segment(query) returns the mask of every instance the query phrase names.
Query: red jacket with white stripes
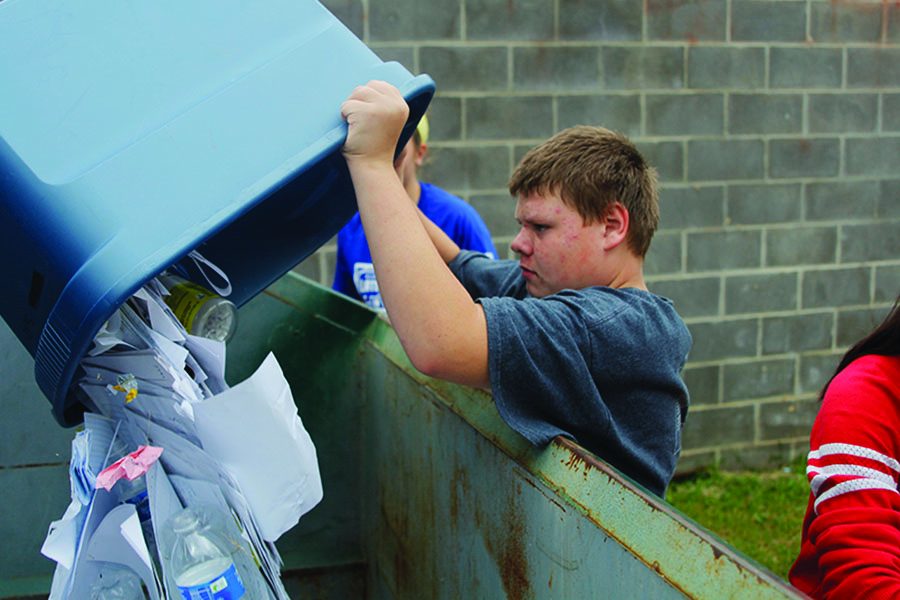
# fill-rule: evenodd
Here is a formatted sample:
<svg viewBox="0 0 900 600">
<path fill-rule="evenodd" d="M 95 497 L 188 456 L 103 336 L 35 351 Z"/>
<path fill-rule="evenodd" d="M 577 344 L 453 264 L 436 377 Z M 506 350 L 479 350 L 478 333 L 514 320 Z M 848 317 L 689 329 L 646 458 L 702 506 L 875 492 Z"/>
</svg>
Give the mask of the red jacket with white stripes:
<svg viewBox="0 0 900 600">
<path fill-rule="evenodd" d="M 900 357 L 869 355 L 855 360 L 837 375 L 828 387 L 811 434 L 807 472 L 810 482 L 811 493 L 803 528 L 800 554 L 788 575 L 792 584 L 815 598 L 900 598 L 900 494 L 897 487 L 900 470 Z"/>
</svg>

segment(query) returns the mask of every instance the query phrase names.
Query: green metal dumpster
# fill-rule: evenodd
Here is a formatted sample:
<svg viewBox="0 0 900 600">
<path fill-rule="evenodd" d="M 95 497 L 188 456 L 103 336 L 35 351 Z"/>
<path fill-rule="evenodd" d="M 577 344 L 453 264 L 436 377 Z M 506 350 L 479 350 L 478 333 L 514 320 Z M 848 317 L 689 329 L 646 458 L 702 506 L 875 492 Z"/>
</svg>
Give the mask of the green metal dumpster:
<svg viewBox="0 0 900 600">
<path fill-rule="evenodd" d="M 650 495 L 576 444 L 559 439 L 544 450 L 536 450 L 502 422 L 488 393 L 427 378 L 411 367 L 390 325 L 367 308 L 291 273 L 241 309 L 241 334 L 229 345 L 228 374 L 237 381 L 250 374 L 269 351 L 275 352 L 291 384 L 299 410 L 317 445 L 325 493 L 324 501 L 277 543 L 286 562 L 284 581 L 293 598 L 681 598 L 781 598 L 798 596 L 786 583 L 744 557 L 657 498 Z"/>
</svg>

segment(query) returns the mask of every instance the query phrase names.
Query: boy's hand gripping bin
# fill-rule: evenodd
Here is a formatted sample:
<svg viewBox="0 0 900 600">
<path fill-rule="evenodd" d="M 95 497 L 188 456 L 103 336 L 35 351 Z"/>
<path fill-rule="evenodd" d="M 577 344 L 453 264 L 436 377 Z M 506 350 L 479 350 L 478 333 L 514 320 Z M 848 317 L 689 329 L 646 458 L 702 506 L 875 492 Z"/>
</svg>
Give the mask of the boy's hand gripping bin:
<svg viewBox="0 0 900 600">
<path fill-rule="evenodd" d="M 426 76 L 414 77 L 398 63 L 384 63 L 315 0 L 278 0 L 262 6 L 234 0 L 179 2 L 5 0 L 0 7 L 0 250 L 5 258 L 0 313 L 35 360 L 35 377 L 62 425 L 78 423 L 84 410 L 77 391 L 78 363 L 105 320 L 146 281 L 174 263 L 200 282 L 203 276 L 187 255 L 195 249 L 226 272 L 234 289 L 230 299 L 240 306 L 332 237 L 357 209 L 341 148 L 347 132 L 339 107 L 356 85 L 382 78 L 402 89 L 412 111 L 400 143 L 405 143 L 431 99 L 434 83 Z"/>
</svg>

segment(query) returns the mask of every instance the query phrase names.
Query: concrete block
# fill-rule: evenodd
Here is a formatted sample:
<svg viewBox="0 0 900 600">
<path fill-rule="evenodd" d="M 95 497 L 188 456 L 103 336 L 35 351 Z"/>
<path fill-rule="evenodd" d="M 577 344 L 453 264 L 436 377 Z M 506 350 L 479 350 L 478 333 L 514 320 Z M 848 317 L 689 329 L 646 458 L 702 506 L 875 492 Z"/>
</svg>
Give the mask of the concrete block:
<svg viewBox="0 0 900 600">
<path fill-rule="evenodd" d="M 652 275 L 681 272 L 682 268 L 682 241 L 680 233 L 657 232 L 654 236 L 648 253 L 645 260 L 644 269 L 645 274 Z"/>
<path fill-rule="evenodd" d="M 742 139 L 721 139 L 719 140 L 689 140 L 688 145 L 688 179 L 693 181 L 751 179 L 761 179 L 764 175 L 764 144 L 762 140 Z"/>
<path fill-rule="evenodd" d="M 841 228 L 840 242 L 841 246 L 840 257 L 840 262 L 862 262 L 880 260 L 896 260 L 900 255 L 900 226 L 895 222 L 880 223 L 864 225 L 847 225 Z"/>
<path fill-rule="evenodd" d="M 562 89 L 574 91 L 581 90 L 598 90 L 600 71 L 598 49 L 590 47 L 551 46 L 535 46 L 513 47 L 513 89 L 518 90 L 540 90 L 555 91 Z"/>
<path fill-rule="evenodd" d="M 662 94 L 658 95 L 648 94 L 645 100 L 646 134 L 650 136 L 695 135 L 721 135 L 724 130 L 724 94 Z"/>
<path fill-rule="evenodd" d="M 650 40 L 684 40 L 692 42 L 725 40 L 726 4 L 724 0 L 647 0 L 646 7 L 647 31 Z"/>
<path fill-rule="evenodd" d="M 476 194 L 472 196 L 470 202 L 480 215 L 491 233 L 492 237 L 512 237 L 518 233 L 519 227 L 514 217 L 515 207 L 515 200 L 508 194 L 498 193 L 494 194 Z"/>
<path fill-rule="evenodd" d="M 796 94 L 731 94 L 728 101 L 728 132 L 737 134 L 799 133 L 802 128 L 802 95 Z"/>
<path fill-rule="evenodd" d="M 329 249 L 327 250 L 319 250 L 322 254 L 322 261 L 324 264 L 323 280 L 323 285 L 331 286 L 333 281 L 334 275 L 336 268 L 336 249 Z"/>
<path fill-rule="evenodd" d="M 382 45 L 372 48 L 383 62 L 394 61 L 399 63 L 413 73 L 419 72 L 415 59 L 415 52 L 413 47 L 405 45 Z"/>
<path fill-rule="evenodd" d="M 365 31 L 364 32 L 365 12 L 363 4 L 363 0 L 322 0 L 322 5 L 324 6 L 360 39 L 364 39 Z"/>
<path fill-rule="evenodd" d="M 466 125 L 465 129 L 469 140 L 502 140 L 512 138 L 536 138 L 542 141 L 554 133 L 553 122 L 553 107 L 552 98 L 548 96 L 501 96 L 497 97 L 477 97 L 466 99 L 465 103 Z"/>
<path fill-rule="evenodd" d="M 816 354 L 802 355 L 800 359 L 800 391 L 803 393 L 819 393 L 832 376 L 841 358 L 846 350 L 846 348 L 840 348 L 839 351 L 822 354 Z"/>
<path fill-rule="evenodd" d="M 809 99 L 809 132 L 817 133 L 874 132 L 877 126 L 878 106 L 878 98 L 876 94 L 810 94 Z"/>
<path fill-rule="evenodd" d="M 810 34 L 813 41 L 820 43 L 824 42 L 845 44 L 849 42 L 868 42 L 872 43 L 881 41 L 882 23 L 882 2 L 864 2 L 857 1 L 847 3 L 825 2 L 811 2 L 810 7 Z"/>
<path fill-rule="evenodd" d="M 4 515 L 16 517 L 0 519 L 0 534 L 6 541 L 6 549 L 0 562 L 0 581 L 13 579 L 44 576 L 49 579 L 56 565 L 39 553 L 47 532 L 47 528 L 51 522 L 61 517 L 70 501 L 68 468 L 65 464 L 13 469 L 0 469 L 0 499 Z M 71 454 L 67 450 L 66 461 Z"/>
<path fill-rule="evenodd" d="M 764 403 L 760 405 L 759 423 L 761 439 L 781 439 L 795 437 L 808 437 L 820 405 L 817 399 L 809 399 L 799 401 Z"/>
<path fill-rule="evenodd" d="M 875 287 L 874 302 L 894 302 L 900 295 L 900 265 L 888 265 L 875 268 Z"/>
<path fill-rule="evenodd" d="M 900 6 L 890 4 L 886 4 L 887 14 L 886 18 L 887 22 L 887 32 L 886 41 L 890 43 L 900 43 Z"/>
<path fill-rule="evenodd" d="M 759 89 L 765 86 L 765 49 L 753 47 L 747 48 L 719 46 L 691 46 L 688 51 L 688 87 L 696 89 Z"/>
<path fill-rule="evenodd" d="M 885 131 L 891 131 L 893 132 L 900 131 L 900 94 L 882 94 L 882 129 Z M 900 29 L 900 18 L 898 18 L 898 29 Z M 900 7 L 897 11 L 900 12 Z"/>
<path fill-rule="evenodd" d="M 798 304 L 797 291 L 798 273 L 772 273 L 774 274 L 746 275 L 727 277 L 725 281 L 725 314 L 734 314 L 768 312 L 774 311 L 795 310 Z"/>
<path fill-rule="evenodd" d="M 536 146 L 538 144 L 514 144 L 513 151 L 513 164 L 518 165 L 521 160 L 527 152 Z"/>
<path fill-rule="evenodd" d="M 870 47 L 856 48 L 852 47 L 847 49 L 847 86 L 853 88 L 893 88 L 900 87 L 900 47 Z"/>
<path fill-rule="evenodd" d="M 806 1 L 787 1 L 773 2 L 769 0 L 743 0 L 732 3 L 731 36 L 732 41 L 750 41 L 803 42 L 806 38 Z"/>
<path fill-rule="evenodd" d="M 803 272 L 802 289 L 802 308 L 826 308 L 866 304 L 870 302 L 870 283 L 872 275 L 871 268 L 867 266 L 839 269 L 815 270 Z"/>
<path fill-rule="evenodd" d="M 824 350 L 829 349 L 833 346 L 835 321 L 833 312 L 816 313 L 764 318 L 762 322 L 762 348 L 763 354 L 775 354 L 792 353 L 811 350 Z"/>
<path fill-rule="evenodd" d="M 724 220 L 724 190 L 722 186 L 692 186 L 679 188 L 665 187 L 660 191 L 660 229 L 682 229 L 723 226 Z"/>
<path fill-rule="evenodd" d="M 511 172 L 509 149 L 505 146 L 480 146 L 444 147 L 434 147 L 430 148 L 431 160 L 422 178 L 449 190 L 455 190 L 466 196 L 471 190 L 490 190 L 505 189 L 508 176 Z"/>
<path fill-rule="evenodd" d="M 317 282 L 324 284 L 325 274 L 322 267 L 321 256 L 318 251 L 297 264 L 292 271 Z M 330 279 L 327 284 L 330 286 L 332 282 Z"/>
<path fill-rule="evenodd" d="M 830 139 L 774 139 L 769 142 L 770 155 L 769 160 L 769 173 L 772 178 L 822 177 L 835 176 L 839 174 L 840 162 L 840 140 L 836 138 Z"/>
<path fill-rule="evenodd" d="M 791 394 L 794 388 L 795 359 L 790 357 L 785 359 L 773 359 L 736 364 L 727 364 L 723 366 L 723 401 L 726 402 Z"/>
<path fill-rule="evenodd" d="M 761 263 L 761 232 L 757 231 L 726 231 L 687 233 L 687 270 L 691 272 L 758 267 Z"/>
<path fill-rule="evenodd" d="M 846 170 L 848 175 L 895 176 L 900 170 L 900 137 L 894 138 L 850 138 L 846 140 Z"/>
<path fill-rule="evenodd" d="M 877 206 L 876 207 L 876 215 L 880 218 L 896 218 L 900 217 L 900 179 L 882 180 L 879 185 Z"/>
<path fill-rule="evenodd" d="M 585 2 L 581 0 L 559 0 L 559 40 L 570 40 L 635 41 L 642 39 L 642 4 L 631 0 L 607 0 L 603 2 Z"/>
<path fill-rule="evenodd" d="M 693 367 L 685 368 L 682 374 L 689 391 L 691 406 L 699 406 L 719 403 L 721 372 L 721 368 L 718 364 L 713 366 Z"/>
<path fill-rule="evenodd" d="M 832 264 L 837 261 L 837 226 L 828 227 L 796 227 L 788 229 L 772 229 L 767 232 L 766 241 L 766 266 L 792 266 L 799 265 Z"/>
<path fill-rule="evenodd" d="M 698 449 L 742 442 L 752 442 L 755 436 L 754 415 L 753 406 L 739 406 L 741 407 L 707 408 L 694 410 L 690 412 L 682 433 L 682 444 L 684 448 Z"/>
<path fill-rule="evenodd" d="M 872 219 L 875 215 L 877 202 L 879 194 L 879 186 L 877 181 L 830 181 L 826 182 L 808 184 L 806 191 L 806 219 L 811 221 L 820 220 L 839 220 L 844 222 L 856 219 Z"/>
<path fill-rule="evenodd" d="M 750 225 L 754 224 L 790 222 L 799 220 L 801 215 L 801 195 L 802 187 L 798 184 L 765 184 L 735 184 L 727 186 L 726 217 L 728 223 L 735 225 Z"/>
<path fill-rule="evenodd" d="M 462 139 L 462 108 L 463 100 L 458 97 L 452 97 L 437 95 L 432 100 L 427 112 L 429 123 L 429 145 L 439 141 L 458 141 Z M 426 163 L 430 160 L 426 156 Z"/>
<path fill-rule="evenodd" d="M 696 362 L 756 356 L 758 348 L 757 340 L 759 331 L 759 321 L 755 318 L 722 321 L 720 320 L 688 324 L 693 340 L 693 346 L 689 356 L 689 361 Z"/>
<path fill-rule="evenodd" d="M 684 318 L 705 317 L 711 317 L 719 314 L 719 301 L 721 281 L 719 277 L 699 277 L 699 278 L 651 281 L 647 284 L 651 292 L 672 300 L 678 313 Z"/>
<path fill-rule="evenodd" d="M 419 61 L 422 72 L 428 73 L 434 80 L 438 90 L 442 93 L 467 90 L 492 91 L 507 89 L 508 57 L 508 49 L 501 47 L 447 47 L 425 46 L 419 49 Z"/>
<path fill-rule="evenodd" d="M 439 3 L 425 3 L 414 0 L 368 0 L 369 41 L 426 40 L 461 40 L 461 0 L 451 0 Z"/>
<path fill-rule="evenodd" d="M 680 476 L 689 476 L 704 469 L 717 464 L 716 454 L 716 450 L 692 451 L 683 447 L 683 451 L 679 458 L 676 468 L 676 478 Z"/>
<path fill-rule="evenodd" d="M 752 446 L 746 446 L 738 448 L 722 448 L 719 467 L 724 470 L 734 471 L 745 470 L 758 471 L 779 468 L 791 463 L 798 453 L 793 442 L 785 442 L 761 444 L 757 442 Z M 808 451 L 808 447 L 801 452 L 804 456 Z"/>
<path fill-rule="evenodd" d="M 659 142 L 637 141 L 636 146 L 648 163 L 657 169 L 660 183 L 664 185 L 670 183 L 677 183 L 684 180 L 684 147 L 682 142 L 671 141 Z"/>
<path fill-rule="evenodd" d="M 636 94 L 592 94 L 588 95 L 565 95 L 557 97 L 557 122 L 559 130 L 578 125 L 586 125 L 601 126 L 621 133 L 630 137 L 640 136 L 641 130 L 641 119 L 640 96 Z"/>
<path fill-rule="evenodd" d="M 846 348 L 854 344 L 867 335 L 884 320 L 888 312 L 888 308 L 871 308 L 854 310 L 840 311 L 837 318 L 837 346 Z"/>
<path fill-rule="evenodd" d="M 840 88 L 842 81 L 842 52 L 839 48 L 799 47 L 772 47 L 768 58 L 770 62 L 769 69 L 770 87 L 775 88 Z"/>
<path fill-rule="evenodd" d="M 497 2 L 490 0 L 465 0 L 466 38 L 470 40 L 525 40 L 544 41 L 554 39 L 554 0 L 518 0 L 514 2 Z"/>
<path fill-rule="evenodd" d="M 608 90 L 681 89 L 685 86 L 684 75 L 684 51 L 677 47 L 640 46 L 628 47 L 605 47 L 601 49 L 600 64 L 601 69 L 600 82 L 602 88 Z"/>
</svg>

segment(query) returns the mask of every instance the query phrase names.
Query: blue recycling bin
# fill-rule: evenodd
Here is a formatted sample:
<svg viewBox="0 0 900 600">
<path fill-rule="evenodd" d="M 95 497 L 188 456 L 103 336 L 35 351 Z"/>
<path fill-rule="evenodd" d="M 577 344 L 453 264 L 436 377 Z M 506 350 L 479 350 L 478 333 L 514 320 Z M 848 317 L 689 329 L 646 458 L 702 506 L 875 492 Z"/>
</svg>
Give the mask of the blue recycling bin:
<svg viewBox="0 0 900 600">
<path fill-rule="evenodd" d="M 233 287 L 230 299 L 242 305 L 332 237 L 357 209 L 341 148 L 347 132 L 338 107 L 355 86 L 376 78 L 397 85 L 410 105 L 410 117 L 400 141 L 404 144 L 431 100 L 435 85 L 426 75 L 413 76 L 400 64 L 382 61 L 316 0 L 270 0 L 263 4 L 229 0 L 156 1 L 114 0 L 7 0 L 0 4 L 0 250 L 4 257 L 0 314 L 35 359 L 35 379 L 52 404 L 54 416 L 63 426 L 80 423 L 84 409 L 77 388 L 78 364 L 105 320 L 143 283 L 173 264 L 202 282 L 189 253 L 196 250 L 227 273 Z"/>
</svg>

